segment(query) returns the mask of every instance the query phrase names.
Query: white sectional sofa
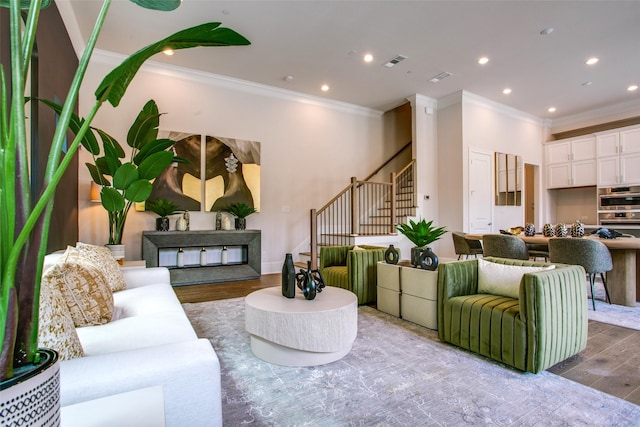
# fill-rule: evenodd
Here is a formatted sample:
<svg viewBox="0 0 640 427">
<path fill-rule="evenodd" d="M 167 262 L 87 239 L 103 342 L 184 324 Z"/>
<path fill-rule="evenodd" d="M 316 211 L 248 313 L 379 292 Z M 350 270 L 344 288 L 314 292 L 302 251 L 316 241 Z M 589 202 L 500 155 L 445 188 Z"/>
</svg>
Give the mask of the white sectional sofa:
<svg viewBox="0 0 640 427">
<path fill-rule="evenodd" d="M 170 284 L 169 272 L 165 267 L 122 269 L 127 288 L 113 293 L 114 310 L 112 320 L 107 324 L 75 328 L 85 356 L 61 361 L 61 407 L 125 392 L 159 385 L 163 387 L 166 426 L 222 426 L 220 368 L 219 361 L 209 341 L 205 339 L 198 339 Z M 59 255 L 47 255 L 45 266 L 54 263 Z"/>
</svg>

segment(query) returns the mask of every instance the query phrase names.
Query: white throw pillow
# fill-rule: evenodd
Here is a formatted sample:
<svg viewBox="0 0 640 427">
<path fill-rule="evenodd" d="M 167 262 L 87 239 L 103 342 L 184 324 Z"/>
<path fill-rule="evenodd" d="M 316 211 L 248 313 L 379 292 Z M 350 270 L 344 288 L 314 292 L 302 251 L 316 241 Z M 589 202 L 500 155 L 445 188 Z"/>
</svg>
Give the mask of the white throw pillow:
<svg viewBox="0 0 640 427">
<path fill-rule="evenodd" d="M 519 289 L 521 280 L 524 274 L 541 271 L 554 269 L 555 265 L 541 267 L 508 265 L 496 263 L 478 259 L 478 293 L 482 293 L 505 296 L 517 299 L 519 298 Z"/>
</svg>

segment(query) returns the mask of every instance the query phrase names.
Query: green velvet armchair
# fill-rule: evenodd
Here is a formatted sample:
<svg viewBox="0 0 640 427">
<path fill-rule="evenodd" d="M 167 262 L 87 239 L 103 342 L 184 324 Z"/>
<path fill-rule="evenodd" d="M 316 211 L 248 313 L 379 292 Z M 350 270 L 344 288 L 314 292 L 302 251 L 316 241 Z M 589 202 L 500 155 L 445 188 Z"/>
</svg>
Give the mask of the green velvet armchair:
<svg viewBox="0 0 640 427">
<path fill-rule="evenodd" d="M 493 359 L 523 371 L 538 373 L 580 352 L 586 347 L 587 333 L 587 323 L 586 292 L 584 284 L 585 271 L 582 267 L 559 264 L 552 270 L 524 274 L 520 282 L 518 299 L 485 293 L 478 293 L 478 259 L 440 264 L 438 283 L 438 333 L 441 340 Z M 487 257 L 485 261 L 518 266 L 549 266 L 545 263 Z"/>
<path fill-rule="evenodd" d="M 320 248 L 320 260 L 319 267 L 326 285 L 338 287 L 354 292 L 357 296 L 359 305 L 375 303 L 377 294 L 377 275 L 376 266 L 379 261 L 384 261 L 386 248 L 377 246 L 359 245 L 363 250 L 353 250 L 353 246 L 326 246 Z"/>
</svg>

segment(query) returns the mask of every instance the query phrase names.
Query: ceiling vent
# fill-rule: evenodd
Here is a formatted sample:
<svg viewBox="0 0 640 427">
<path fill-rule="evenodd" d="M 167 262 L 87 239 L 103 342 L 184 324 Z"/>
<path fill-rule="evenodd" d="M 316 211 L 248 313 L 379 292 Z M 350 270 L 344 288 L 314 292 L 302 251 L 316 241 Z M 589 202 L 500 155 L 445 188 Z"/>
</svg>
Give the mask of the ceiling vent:
<svg viewBox="0 0 640 427">
<path fill-rule="evenodd" d="M 390 68 L 394 66 L 400 62 L 408 58 L 409 57 L 407 57 L 403 55 L 397 55 L 397 56 L 393 58 L 388 62 L 385 64 L 384 65 L 385 67 Z"/>
<path fill-rule="evenodd" d="M 443 72 L 439 74 L 428 80 L 433 83 L 437 83 L 442 80 L 453 75 L 449 72 Z"/>
</svg>

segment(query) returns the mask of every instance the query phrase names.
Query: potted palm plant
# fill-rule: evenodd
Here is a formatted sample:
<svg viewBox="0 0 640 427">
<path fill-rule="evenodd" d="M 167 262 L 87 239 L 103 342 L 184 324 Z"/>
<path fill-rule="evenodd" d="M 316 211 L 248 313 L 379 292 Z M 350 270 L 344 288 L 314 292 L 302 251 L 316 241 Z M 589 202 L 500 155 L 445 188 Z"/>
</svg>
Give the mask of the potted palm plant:
<svg viewBox="0 0 640 427">
<path fill-rule="evenodd" d="M 438 263 L 438 258 L 428 245 L 442 237 L 447 232 L 446 227 L 436 227 L 432 225 L 434 221 L 427 221 L 422 219 L 417 222 L 410 220 L 408 224 L 404 223 L 397 226 L 397 230 L 408 238 L 416 246 L 411 249 L 411 264 L 415 267 L 431 270 L 436 270 Z"/>
<path fill-rule="evenodd" d="M 235 218 L 235 230 L 246 230 L 246 217 L 258 211 L 254 208 L 242 202 L 238 203 L 232 204 L 223 209 L 224 211 L 232 214 Z"/>
<path fill-rule="evenodd" d="M 161 217 L 156 219 L 156 231 L 167 231 L 170 229 L 169 216 L 183 211 L 178 205 L 167 199 L 156 199 L 147 201 L 145 205 L 146 210 L 149 210 Z"/>
<path fill-rule="evenodd" d="M 220 27 L 218 23 L 205 24 L 184 30 L 140 50 L 132 55 L 105 77 L 95 93 L 96 100 L 85 120 L 78 120 L 71 114 L 77 101 L 83 79 L 112 0 L 105 0 L 89 39 L 81 57 L 72 83 L 58 118 L 46 166 L 43 188 L 39 194 L 31 194 L 28 154 L 27 120 L 24 107 L 25 93 L 29 93 L 29 69 L 40 9 L 49 5 L 52 0 L 0 0 L 0 7 L 9 7 L 9 25 L 11 68 L 10 78 L 1 78 L 0 127 L 0 167 L 2 174 L 0 181 L 0 286 L 0 405 L 6 409 L 5 403 L 24 393 L 20 388 L 25 385 L 39 386 L 22 377 L 33 377 L 34 372 L 40 373 L 42 360 L 51 359 L 55 368 L 55 352 L 50 358 L 39 351 L 37 342 L 40 284 L 51 214 L 52 198 L 56 188 L 81 143 L 91 151 L 96 149 L 96 141 L 90 138 L 89 125 L 104 102 L 118 106 L 130 82 L 146 59 L 167 48 L 180 49 L 201 46 L 248 45 L 249 41 L 232 30 Z M 59 408 L 59 398 L 50 399 L 51 394 L 58 396 L 58 389 L 47 389 L 47 393 L 42 393 L 46 400 L 37 410 L 43 420 L 48 420 L 51 412 L 56 413 Z M 136 4 L 152 9 L 170 11 L 180 6 L 180 0 L 130 0 Z M 77 134 L 73 141 L 65 142 L 69 127 Z M 58 369 L 48 369 L 51 376 L 57 375 Z M 65 157 L 61 155 L 64 144 L 67 143 Z M 8 80 L 11 90 L 5 85 Z"/>
</svg>

